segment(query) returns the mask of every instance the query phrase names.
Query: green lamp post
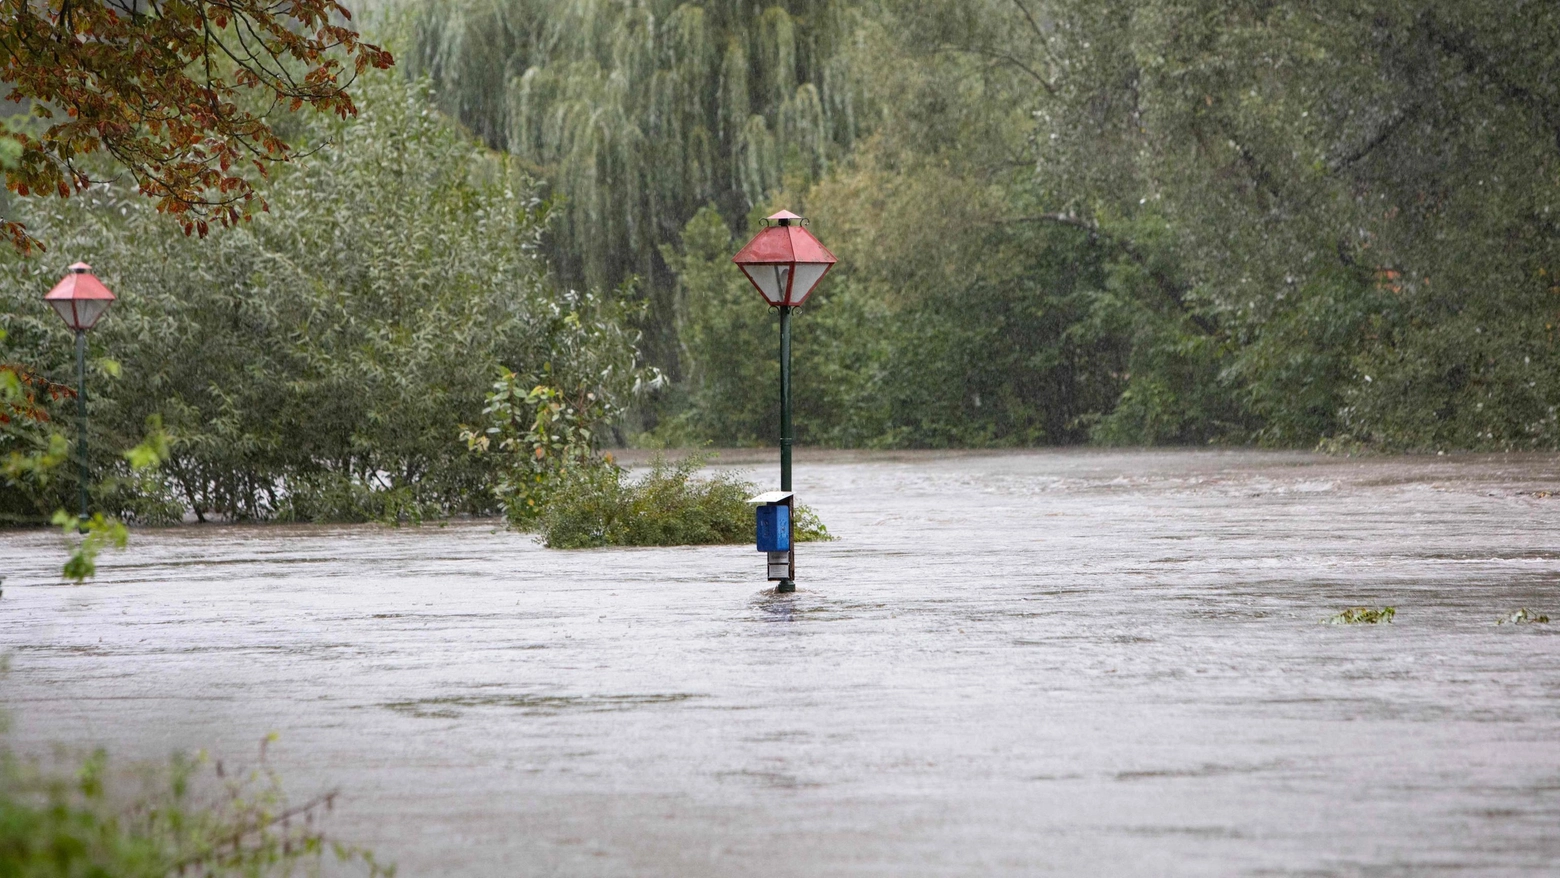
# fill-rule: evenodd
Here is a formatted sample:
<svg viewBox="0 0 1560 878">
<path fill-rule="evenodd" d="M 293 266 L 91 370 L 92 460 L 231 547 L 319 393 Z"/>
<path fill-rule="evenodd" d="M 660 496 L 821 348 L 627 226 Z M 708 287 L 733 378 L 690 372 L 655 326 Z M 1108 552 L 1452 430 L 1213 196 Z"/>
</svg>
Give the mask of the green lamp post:
<svg viewBox="0 0 1560 878">
<path fill-rule="evenodd" d="M 791 398 L 791 316 L 794 309 L 800 307 L 837 260 L 805 227 L 805 218 L 784 209 L 766 219 L 770 223 L 732 258 L 765 301 L 780 314 L 780 399 L 781 403 L 780 448 L 780 486 L 786 505 L 792 506 L 792 448 L 793 442 Z M 771 578 L 779 580 L 777 592 L 794 592 L 794 550 L 791 539 L 785 542 L 790 558 L 783 576 L 777 576 L 778 568 L 771 553 Z M 787 528 L 794 524 L 788 513 Z"/>
<path fill-rule="evenodd" d="M 82 261 L 69 267 L 69 273 L 45 296 L 45 300 L 56 310 L 75 334 L 78 385 L 77 402 L 77 454 L 79 461 L 79 517 L 84 522 L 89 518 L 88 505 L 87 422 L 86 401 L 85 336 L 112 304 L 116 297 L 91 273 L 91 267 Z"/>
</svg>

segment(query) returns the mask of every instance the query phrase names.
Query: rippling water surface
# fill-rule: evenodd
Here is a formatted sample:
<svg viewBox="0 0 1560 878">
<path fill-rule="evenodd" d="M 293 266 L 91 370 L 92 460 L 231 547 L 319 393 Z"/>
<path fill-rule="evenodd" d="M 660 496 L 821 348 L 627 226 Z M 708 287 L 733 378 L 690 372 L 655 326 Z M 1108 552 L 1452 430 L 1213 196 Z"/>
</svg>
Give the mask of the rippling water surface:
<svg viewBox="0 0 1560 878">
<path fill-rule="evenodd" d="M 795 596 L 764 589 L 762 557 L 748 546 L 555 552 L 484 522 L 420 527 L 194 527 L 140 533 L 85 586 L 58 585 L 59 537 L 46 533 L 0 533 L 0 649 L 12 658 L 0 701 L 13 715 L 12 746 L 105 744 L 117 755 L 149 758 L 198 747 L 241 761 L 267 730 L 282 733 L 272 756 L 295 794 L 342 789 L 333 829 L 401 864 L 401 875 L 1510 875 L 1560 871 L 1560 495 L 1560 460 L 1550 457 L 1334 459 L 1299 454 L 1058 452 L 1002 455 L 801 456 L 796 486 L 841 539 L 800 548 Z M 1329 627 L 1321 620 L 1352 605 L 1397 607 L 1394 625 Z M 1556 624 L 1494 625 L 1521 606 L 1554 616 Z"/>
</svg>

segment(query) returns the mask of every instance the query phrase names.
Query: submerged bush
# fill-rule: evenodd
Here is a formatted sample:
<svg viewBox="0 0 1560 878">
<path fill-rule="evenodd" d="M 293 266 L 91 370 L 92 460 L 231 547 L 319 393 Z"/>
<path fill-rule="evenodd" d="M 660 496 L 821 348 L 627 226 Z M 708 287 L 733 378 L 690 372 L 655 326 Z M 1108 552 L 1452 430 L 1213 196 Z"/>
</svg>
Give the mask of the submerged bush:
<svg viewBox="0 0 1560 878">
<path fill-rule="evenodd" d="M 754 540 L 754 511 L 747 498 L 759 492 L 756 486 L 730 472 L 718 472 L 702 479 L 695 476 L 706 460 L 694 454 L 675 465 L 657 457 L 648 474 L 635 482 L 620 468 L 607 461 L 568 471 L 561 477 L 537 522 L 541 539 L 549 548 L 582 548 L 606 546 L 656 546 L 745 543 Z M 813 511 L 802 506 L 797 510 L 796 539 L 800 542 L 832 539 Z"/>
<path fill-rule="evenodd" d="M 1353 607 L 1332 616 L 1325 620 L 1325 624 L 1333 625 L 1348 624 L 1368 624 L 1391 623 L 1395 615 L 1395 607 L 1388 606 L 1380 609 L 1374 609 L 1366 607 Z"/>
</svg>

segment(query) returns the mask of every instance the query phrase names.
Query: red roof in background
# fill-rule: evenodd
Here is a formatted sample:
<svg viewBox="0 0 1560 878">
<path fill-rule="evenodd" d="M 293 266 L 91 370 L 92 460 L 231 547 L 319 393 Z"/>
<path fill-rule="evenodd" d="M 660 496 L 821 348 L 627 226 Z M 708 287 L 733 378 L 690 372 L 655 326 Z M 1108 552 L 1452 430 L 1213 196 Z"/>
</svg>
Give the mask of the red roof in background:
<svg viewBox="0 0 1560 878">
<path fill-rule="evenodd" d="M 835 263 L 838 259 L 804 228 L 798 225 L 768 227 L 762 230 L 732 258 L 734 263 Z M 793 214 L 783 216 L 787 211 L 770 218 L 800 219 Z"/>
<path fill-rule="evenodd" d="M 115 296 L 90 272 L 90 267 L 84 263 L 77 263 L 70 267 L 71 271 L 45 296 L 45 300 L 70 300 L 74 299 L 97 300 L 115 300 Z"/>
</svg>

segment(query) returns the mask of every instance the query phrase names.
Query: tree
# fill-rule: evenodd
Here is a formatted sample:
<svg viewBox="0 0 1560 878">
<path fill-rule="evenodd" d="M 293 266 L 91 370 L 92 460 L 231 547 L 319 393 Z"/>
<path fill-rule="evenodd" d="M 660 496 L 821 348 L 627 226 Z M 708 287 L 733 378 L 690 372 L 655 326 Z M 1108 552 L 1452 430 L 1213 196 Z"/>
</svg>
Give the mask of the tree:
<svg viewBox="0 0 1560 878">
<path fill-rule="evenodd" d="M 847 60 L 856 8 L 839 0 L 767 0 L 763 3 L 665 0 L 440 0 L 414 5 L 409 68 L 432 76 L 440 105 L 495 147 L 516 155 L 561 198 L 562 207 L 549 237 L 551 259 L 565 282 L 596 289 L 614 288 L 631 276 L 641 278 L 636 288 L 652 303 L 645 328 L 646 357 L 676 377 L 678 347 L 670 318 L 675 286 L 660 247 L 677 243 L 684 227 L 703 206 L 713 203 L 733 232 L 742 230 L 747 213 L 777 189 L 819 179 L 871 123 Z"/>
<path fill-rule="evenodd" d="M 1173 254 L 1185 280 L 1176 288 L 1180 308 L 1198 318 L 1204 338 L 1225 349 L 1216 380 L 1237 397 L 1251 420 L 1251 432 L 1225 435 L 1293 446 L 1332 436 L 1391 448 L 1553 447 L 1560 442 L 1560 347 L 1556 346 L 1555 271 L 1560 255 L 1560 110 L 1560 11 L 1554 4 L 1355 0 L 1281 4 L 1201 0 L 1137 0 L 1109 5 L 1075 0 L 1022 1 L 1035 17 L 1010 30 L 1035 54 L 1060 60 L 1035 87 L 1039 175 L 1053 192 L 1049 210 L 1080 215 L 1121 236 L 1152 221 L 1165 231 L 1157 245 Z M 1186 393 L 1164 396 L 1163 412 L 1188 410 Z M 1135 370 L 1134 381 L 1153 383 L 1153 374 Z"/>
<path fill-rule="evenodd" d="M 636 335 L 623 329 L 623 308 L 554 287 L 537 250 L 546 218 L 531 181 L 507 158 L 484 150 L 429 105 L 426 84 L 407 83 L 391 74 L 370 74 L 355 87 L 363 109 L 354 119 L 308 117 L 296 140 L 315 155 L 280 169 L 267 191 L 277 209 L 199 241 L 179 233 L 128 185 L 100 184 L 63 204 L 27 203 L 25 217 L 48 239 L 95 266 L 121 300 L 89 337 L 90 404 L 92 467 L 103 487 L 116 480 L 126 491 L 102 489 L 94 506 L 140 521 L 178 520 L 187 511 L 233 519 L 355 520 L 481 512 L 491 509 L 494 462 L 471 456 L 459 439 L 460 425 L 481 422 L 484 397 L 501 365 L 531 381 L 574 390 L 583 387 L 609 402 L 632 390 Z M 0 362 L 24 363 L 42 375 L 71 375 L 69 331 L 37 298 L 59 273 L 43 259 L 6 252 L 0 257 Z M 170 443 L 158 485 L 129 484 L 127 462 L 109 452 L 136 444 L 151 416 L 160 416 Z M 46 486 L 56 494 L 33 504 L 0 481 L 0 511 L 42 520 L 76 486 L 68 470 Z M 104 354 L 113 355 L 119 378 L 106 373 Z"/>
<path fill-rule="evenodd" d="M 1395 448 L 1560 446 L 1560 175 L 1560 9 L 1554 3 L 1394 0 L 1277 3 L 1241 0 L 904 0 L 843 4 L 820 0 L 682 3 L 677 0 L 443 0 L 420 6 L 413 45 L 447 109 L 547 178 L 566 206 L 549 244 L 564 277 L 644 276 L 655 303 L 648 356 L 676 367 L 654 440 L 754 441 L 772 435 L 768 329 L 725 262 L 743 218 L 764 203 L 804 210 L 843 261 L 816 301 L 797 361 L 827 350 L 798 382 L 843 362 L 817 394 L 797 394 L 819 409 L 799 423 L 811 442 L 935 445 L 1092 441 L 1125 444 L 1239 442 L 1308 447 L 1327 439 Z"/>
<path fill-rule="evenodd" d="M 897 122 L 962 70 L 937 59 L 958 55 L 1015 77 L 999 93 L 1024 92 L 1027 174 L 980 175 L 1020 212 L 1008 216 L 1085 235 L 1101 270 L 1084 291 L 1090 307 L 1060 316 L 1072 337 L 1126 346 L 1119 389 L 1090 432 L 1096 441 L 1135 443 L 1222 441 L 1310 447 L 1325 439 L 1399 449 L 1555 447 L 1560 444 L 1560 282 L 1560 79 L 1560 8 L 1551 3 L 1389 0 L 1278 3 L 1225 0 L 900 0 L 885 5 L 901 52 L 916 60 L 898 78 L 910 99 L 878 95 L 881 132 L 914 131 L 906 155 L 938 158 L 938 131 L 967 108 L 994 106 L 970 88 L 928 106 L 930 125 L 904 127 Z M 958 255 L 921 261 L 900 285 L 977 276 L 978 263 Z M 983 359 L 1045 351 L 1031 335 L 981 345 Z M 945 159 L 952 168 L 1001 138 L 983 137 Z M 1108 345 L 1085 350 L 1084 362 L 1110 366 Z M 853 62 L 884 88 L 886 64 Z M 927 324 L 942 339 L 956 322 Z"/>
<path fill-rule="evenodd" d="M 363 69 L 391 67 L 392 55 L 339 22 L 350 21 L 350 12 L 335 0 L 116 0 L 0 0 L 0 79 L 9 85 L 8 101 L 28 105 L 35 124 L 11 126 L 8 135 L 20 145 L 20 155 L 6 171 L 6 188 L 20 196 L 68 195 L 87 189 L 102 155 L 133 176 L 141 194 L 155 199 L 159 210 L 181 218 L 185 232 L 206 235 L 210 219 L 228 226 L 267 206 L 255 189 L 256 176 L 265 177 L 269 165 L 290 160 L 295 150 L 273 127 L 272 112 L 310 107 L 346 118 L 357 112 L 347 88 Z M 0 230 L 24 253 L 40 244 L 19 221 L 7 215 Z"/>
</svg>

